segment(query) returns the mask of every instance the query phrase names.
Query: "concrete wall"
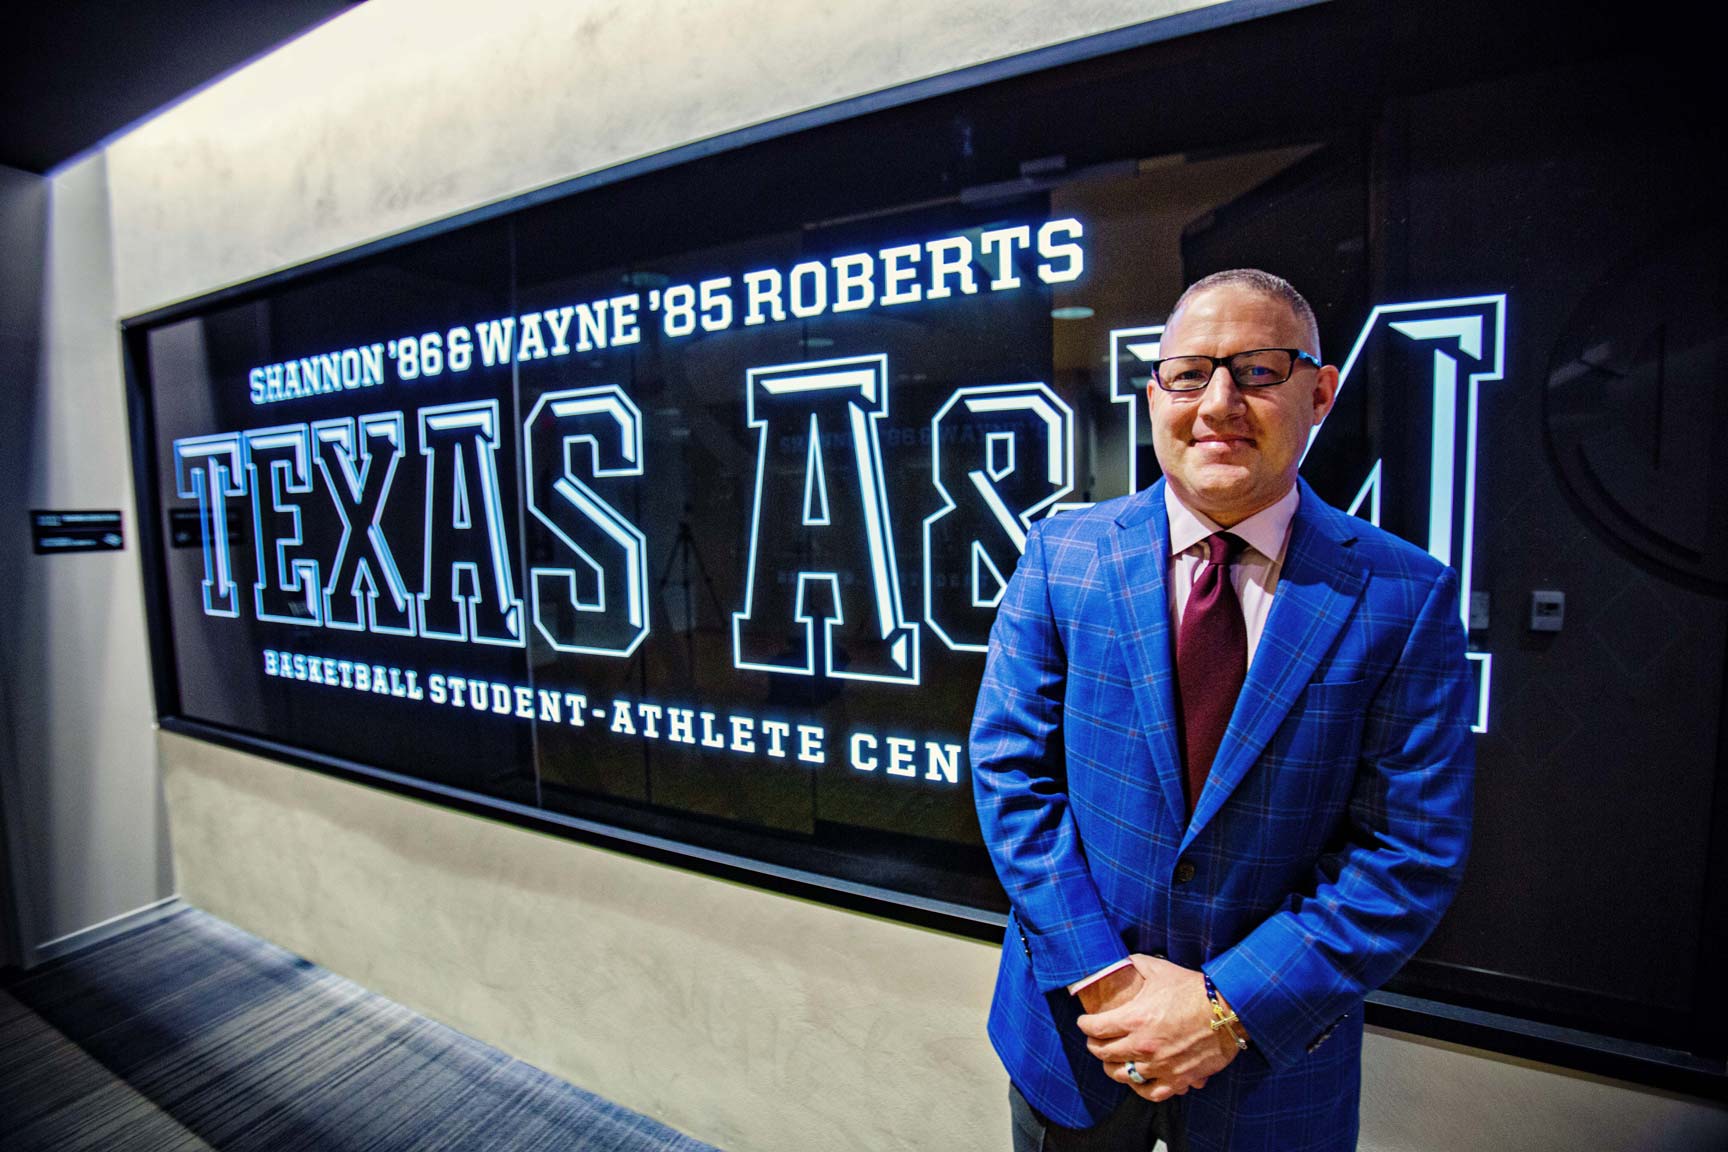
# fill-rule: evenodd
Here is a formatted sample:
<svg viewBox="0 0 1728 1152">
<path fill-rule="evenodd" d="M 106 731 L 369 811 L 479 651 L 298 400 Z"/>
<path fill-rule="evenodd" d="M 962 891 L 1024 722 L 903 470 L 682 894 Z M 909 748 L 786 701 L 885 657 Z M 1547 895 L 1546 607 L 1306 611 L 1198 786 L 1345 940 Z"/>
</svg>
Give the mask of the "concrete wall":
<svg viewBox="0 0 1728 1152">
<path fill-rule="evenodd" d="M 853 1152 L 1006 1148 L 1006 1079 L 981 1033 L 996 961 L 996 948 L 776 895 L 411 801 L 165 733 L 161 742 L 185 899 L 586 1088 L 731 1150 Z"/>
<path fill-rule="evenodd" d="M 0 412 L 1 549 L 10 614 L 0 648 L 5 686 L 0 708 L 9 732 L 0 744 L 0 775 L 21 943 L 27 958 L 40 956 L 57 941 L 171 894 L 165 818 L 149 733 L 153 717 L 115 304 L 106 163 L 100 154 L 49 179 L 9 172 L 0 187 L 5 208 L 7 282 L 35 277 L 36 291 L 21 283 L 8 288 L 5 309 L 7 388 Z M 122 509 L 128 545 L 124 552 L 38 557 L 30 554 L 27 508 Z"/>
<path fill-rule="evenodd" d="M 985 946 L 730 884 L 395 797 L 166 734 L 158 740 L 181 890 L 190 901 L 583 1085 L 733 1150 L 1005 1148 L 1004 1080 L 981 1034 L 995 951 Z M 849 96 L 1169 12 L 1183 0 L 1099 0 L 1054 6 L 1027 0 L 846 0 L 802 6 L 746 0 L 462 4 L 372 0 L 117 142 L 105 157 L 114 285 L 62 302 L 59 325 L 78 340 L 52 343 L 50 377 L 119 420 L 113 320 L 609 164 Z M 1406 1037 L 1374 1035 L 1368 1050 L 1364 1145 L 1367 1149 L 1639 1147 L 1703 1147 L 1726 1142 L 1721 1109 Z M 107 685 L 115 706 L 92 714 L 61 692 L 44 753 L 77 789 L 80 755 L 126 746 L 133 813 L 154 811 L 138 794 L 155 787 L 142 668 L 126 662 L 127 683 Z M 63 598 L 52 605 L 52 626 L 136 644 L 141 626 L 135 581 L 100 604 Z M 86 473 L 57 492 L 98 490 L 113 462 L 50 436 L 48 474 Z M 55 204 L 87 212 L 100 196 L 100 162 L 56 182 Z M 100 676 L 104 652 L 77 650 L 63 675 Z M 94 239 L 55 232 L 73 265 Z M 92 836 L 106 802 L 86 795 Z"/>
</svg>

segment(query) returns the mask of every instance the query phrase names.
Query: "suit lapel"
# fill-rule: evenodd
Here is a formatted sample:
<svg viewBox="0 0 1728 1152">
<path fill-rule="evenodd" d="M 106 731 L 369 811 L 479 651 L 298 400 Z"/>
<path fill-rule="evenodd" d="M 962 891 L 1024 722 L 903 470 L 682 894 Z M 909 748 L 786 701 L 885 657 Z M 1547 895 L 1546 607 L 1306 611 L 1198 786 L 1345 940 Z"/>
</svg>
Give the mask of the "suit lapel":
<svg viewBox="0 0 1728 1152">
<path fill-rule="evenodd" d="M 1100 558 L 1112 579 L 1110 597 L 1137 707 L 1138 723 L 1150 753 L 1154 777 L 1176 827 L 1181 827 L 1185 820 L 1174 686 L 1173 643 L 1169 621 L 1166 581 L 1169 558 L 1168 527 L 1162 480 L 1127 504 L 1116 519 L 1116 530 L 1099 542 Z"/>
<path fill-rule="evenodd" d="M 1227 729 L 1182 844 L 1184 851 L 1221 807 L 1252 766 L 1311 679 L 1318 663 L 1332 648 L 1362 590 L 1366 576 L 1347 546 L 1356 538 L 1352 519 L 1322 503 L 1305 482 L 1301 482 L 1301 496 L 1269 616 Z"/>
</svg>

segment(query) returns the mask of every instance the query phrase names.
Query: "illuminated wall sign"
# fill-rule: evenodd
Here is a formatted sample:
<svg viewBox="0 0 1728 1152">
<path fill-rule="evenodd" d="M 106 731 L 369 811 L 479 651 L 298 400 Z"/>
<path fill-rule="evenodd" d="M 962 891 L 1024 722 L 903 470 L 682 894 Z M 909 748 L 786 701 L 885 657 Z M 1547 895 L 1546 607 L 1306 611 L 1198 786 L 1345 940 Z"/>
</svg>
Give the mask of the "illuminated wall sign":
<svg viewBox="0 0 1728 1152">
<path fill-rule="evenodd" d="M 202 377 L 159 422 L 166 519 L 196 522 L 200 547 L 171 554 L 169 585 L 187 713 L 294 745 L 559 811 L 653 824 L 666 810 L 818 840 L 830 826 L 936 844 L 975 845 L 965 738 L 991 626 L 1034 523 L 1152 483 L 1145 387 L 1163 328 L 1119 314 L 1058 355 L 1050 314 L 1092 319 L 1086 300 L 1113 266 L 1081 215 L 1003 221 L 983 215 L 916 234 L 890 221 L 876 243 L 771 240 L 582 275 L 518 273 L 514 293 L 465 268 L 463 302 L 336 284 L 353 311 L 271 304 L 268 321 L 245 307 L 157 337 L 157 389 L 172 391 L 177 370 Z M 1341 396 L 1369 388 L 1400 397 L 1421 437 L 1336 457 L 1350 478 L 1333 500 L 1411 537 L 1466 573 L 1473 562 L 1480 386 L 1502 375 L 1505 298 L 1485 296 L 1378 305 L 1358 314 Z M 1471 653 L 1480 673 L 1477 729 L 1490 722 L 1489 653 Z M 1322 456 L 1335 436 L 1330 422 L 1310 444 Z"/>
<path fill-rule="evenodd" d="M 594 485 L 653 483 L 645 467 L 647 422 L 625 387 L 604 385 L 545 392 L 520 425 L 526 509 L 557 546 L 518 575 L 507 525 L 523 511 L 507 498 L 497 459 L 504 428 L 498 400 L 471 401 L 175 439 L 176 492 L 196 500 L 203 533 L 202 609 L 207 615 L 464 645 L 527 647 L 531 632 L 561 660 L 630 659 L 654 630 L 650 557 L 665 548 Z M 742 379 L 744 423 L 755 438 L 749 505 L 728 528 L 748 541 L 739 602 L 730 605 L 732 668 L 745 673 L 872 682 L 889 694 L 920 685 L 925 631 L 952 652 L 979 654 L 1032 522 L 1074 491 L 1074 410 L 1044 381 L 966 384 L 946 394 L 927 423 L 928 494 L 894 485 L 881 442 L 893 388 L 887 355 L 750 367 Z M 822 764 L 843 750 L 853 770 L 958 785 L 966 716 L 949 716 L 940 740 L 850 730 L 840 750 L 823 723 L 616 695 L 487 676 L 371 661 L 351 644 L 306 651 L 263 646 L 262 675 L 442 708 L 795 763 Z M 1501 376 L 1505 298 L 1497 296 L 1376 307 L 1342 367 L 1343 388 L 1352 388 L 1364 350 L 1377 340 L 1412 340 L 1431 353 L 1431 377 L 1408 385 L 1431 390 L 1427 547 L 1438 558 L 1468 570 L 1473 547 L 1478 384 Z M 1131 444 L 1139 440 L 1147 361 L 1157 358 L 1160 327 L 1110 331 L 1111 399 L 1126 408 Z M 907 614 L 894 520 L 939 500 L 921 522 L 922 619 Z M 383 519 L 391 498 L 424 507 L 412 548 L 424 562 L 406 576 Z M 1378 523 L 1388 461 L 1374 459 L 1349 510 Z M 1480 670 L 1477 731 L 1487 729 L 1490 654 L 1471 653 Z M 231 501 L 250 512 L 251 540 L 228 537 Z M 236 548 L 252 558 L 254 580 L 244 589 L 230 559 Z M 321 551 L 309 543 L 308 522 L 317 521 L 333 547 Z M 1132 453 L 1121 464 L 1129 486 L 1139 486 Z"/>
</svg>

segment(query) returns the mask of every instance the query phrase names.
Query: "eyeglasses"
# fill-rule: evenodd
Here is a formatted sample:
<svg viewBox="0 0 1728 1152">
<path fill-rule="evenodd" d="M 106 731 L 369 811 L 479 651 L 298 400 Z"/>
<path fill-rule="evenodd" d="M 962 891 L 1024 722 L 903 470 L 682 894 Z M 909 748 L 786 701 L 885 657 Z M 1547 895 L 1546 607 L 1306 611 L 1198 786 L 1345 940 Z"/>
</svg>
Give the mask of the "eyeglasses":
<svg viewBox="0 0 1728 1152">
<path fill-rule="evenodd" d="M 1286 382 L 1301 362 L 1320 367 L 1320 361 L 1314 356 L 1299 349 L 1268 348 L 1242 351 L 1223 358 L 1204 356 L 1179 356 L 1152 361 L 1153 378 L 1161 389 L 1168 392 L 1189 393 L 1205 390 L 1218 366 L 1226 366 L 1237 386 L 1244 389 L 1274 386 Z"/>
</svg>

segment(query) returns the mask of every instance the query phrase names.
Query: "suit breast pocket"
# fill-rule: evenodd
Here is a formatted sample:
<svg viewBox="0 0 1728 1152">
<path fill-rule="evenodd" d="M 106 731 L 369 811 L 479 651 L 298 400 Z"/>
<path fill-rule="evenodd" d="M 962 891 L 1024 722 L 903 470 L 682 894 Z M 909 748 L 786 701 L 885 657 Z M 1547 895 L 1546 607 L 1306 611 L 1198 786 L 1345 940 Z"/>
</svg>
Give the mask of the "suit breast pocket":
<svg viewBox="0 0 1728 1152">
<path fill-rule="evenodd" d="M 1330 681 L 1324 680 L 1309 684 L 1302 695 L 1302 712 L 1304 717 L 1329 720 L 1345 714 L 1353 714 L 1359 717 L 1365 711 L 1367 684 L 1365 677 L 1350 680 Z"/>
<path fill-rule="evenodd" d="M 1287 764 L 1312 767 L 1353 761 L 1358 753 L 1368 701 L 1368 683 L 1363 678 L 1345 681 L 1322 681 L 1310 684 L 1303 692 L 1281 726 L 1277 737 L 1267 750 L 1270 756 Z"/>
</svg>

